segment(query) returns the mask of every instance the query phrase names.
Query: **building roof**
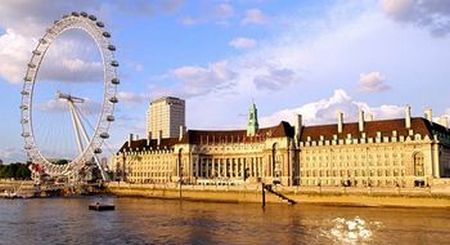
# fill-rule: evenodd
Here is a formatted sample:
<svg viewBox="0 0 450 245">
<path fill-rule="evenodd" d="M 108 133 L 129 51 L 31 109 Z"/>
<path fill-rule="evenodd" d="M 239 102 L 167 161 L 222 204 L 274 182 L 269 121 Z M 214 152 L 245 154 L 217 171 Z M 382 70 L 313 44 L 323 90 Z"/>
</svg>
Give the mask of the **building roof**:
<svg viewBox="0 0 450 245">
<path fill-rule="evenodd" d="M 339 139 L 345 139 L 349 133 L 354 138 L 359 138 L 363 134 L 359 131 L 358 122 L 353 122 L 351 123 L 344 123 L 342 133 L 338 134 L 338 128 L 337 124 L 310 126 L 303 126 L 301 133 L 301 141 L 307 141 L 309 136 L 312 140 L 320 140 L 320 136 L 323 136 L 325 140 L 332 140 L 334 135 L 337 135 Z M 366 138 L 374 138 L 377 136 L 377 132 L 381 132 L 382 137 L 385 136 L 392 136 L 392 131 L 397 131 L 398 136 L 409 136 L 409 130 L 405 126 L 405 118 L 402 119 L 381 120 L 375 121 L 368 121 L 364 122 L 364 133 L 366 134 Z M 434 132 L 438 132 L 446 134 L 450 133 L 448 129 L 436 123 L 432 123 L 424 118 L 411 118 L 411 128 L 415 134 L 427 135 L 432 139 Z"/>
<path fill-rule="evenodd" d="M 166 96 L 162 96 L 164 97 L 160 97 L 151 101 L 151 105 L 152 103 L 156 103 L 166 101 L 172 101 L 185 102 L 184 100 L 176 97 Z"/>
<path fill-rule="evenodd" d="M 147 139 L 142 139 L 138 140 L 135 140 L 131 141 L 131 146 L 128 145 L 128 141 L 125 142 L 119 150 L 119 152 L 121 152 L 133 150 L 133 151 L 137 149 L 137 148 L 141 151 L 143 151 L 153 149 L 157 149 L 158 145 L 157 144 L 157 140 L 155 139 L 150 140 L 150 142 L 147 141 Z M 178 138 L 163 138 L 159 147 L 160 148 L 172 148 L 175 144 L 179 142 Z"/>
<path fill-rule="evenodd" d="M 206 144 L 229 143 L 248 143 L 264 141 L 269 138 L 286 137 L 294 138 L 295 130 L 288 122 L 282 121 L 278 125 L 271 127 L 258 129 L 256 136 L 247 136 L 247 130 L 189 130 L 184 134 L 182 139 L 174 138 L 168 138 L 162 139 L 159 148 L 172 148 L 177 144 Z M 342 133 L 338 133 L 338 129 L 337 124 L 310 126 L 303 126 L 301 131 L 300 140 L 304 142 L 310 137 L 312 141 L 318 141 L 322 135 L 325 140 L 332 140 L 335 134 L 340 139 L 345 139 L 349 133 L 354 138 L 360 138 L 363 132 L 359 132 L 358 122 L 351 123 L 344 123 Z M 364 132 L 367 138 L 373 138 L 377 137 L 377 133 L 381 131 L 381 136 L 392 136 L 393 131 L 397 131 L 397 136 L 409 136 L 409 130 L 405 126 L 405 118 L 397 119 L 369 121 L 364 122 Z M 447 128 L 437 123 L 432 123 L 424 118 L 411 118 L 411 128 L 415 134 L 420 134 L 432 138 L 436 133 L 450 136 L 450 129 Z M 139 149 L 140 151 L 154 149 L 158 149 L 157 140 L 153 139 L 148 142 L 147 139 L 133 140 L 130 147 L 126 141 L 120 149 L 119 152 L 127 151 Z"/>
<path fill-rule="evenodd" d="M 258 129 L 258 130 L 254 136 L 247 136 L 247 130 L 188 130 L 184 135 L 180 143 L 198 144 L 217 143 L 236 143 L 240 142 L 245 143 L 249 143 L 257 141 L 262 141 L 267 138 L 284 137 L 294 137 L 294 128 L 287 122 L 283 121 L 276 126 L 265 128 Z"/>
</svg>

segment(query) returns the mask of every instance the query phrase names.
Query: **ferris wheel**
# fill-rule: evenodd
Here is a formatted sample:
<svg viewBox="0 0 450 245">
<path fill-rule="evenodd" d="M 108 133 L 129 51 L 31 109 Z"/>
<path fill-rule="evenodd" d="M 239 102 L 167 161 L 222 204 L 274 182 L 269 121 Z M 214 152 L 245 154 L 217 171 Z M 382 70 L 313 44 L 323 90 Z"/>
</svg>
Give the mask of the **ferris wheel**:
<svg viewBox="0 0 450 245">
<path fill-rule="evenodd" d="M 115 119 L 114 114 L 115 104 L 119 102 L 116 96 L 118 86 L 120 82 L 115 69 L 120 65 L 113 55 L 117 48 L 111 42 L 111 34 L 106 29 L 104 23 L 98 20 L 95 15 L 90 15 L 85 12 L 73 12 L 69 15 L 65 15 L 54 23 L 39 40 L 38 44 L 32 53 L 24 79 L 23 88 L 21 92 L 22 98 L 20 107 L 21 113 L 22 136 L 25 142 L 24 148 L 32 162 L 32 169 L 34 173 L 44 173 L 52 177 L 65 176 L 69 178 L 79 178 L 79 174 L 87 164 L 95 165 L 99 168 L 103 181 L 108 179 L 105 171 L 105 167 L 100 163 L 99 159 L 104 141 L 110 137 L 109 132 L 110 125 Z M 92 130 L 88 131 L 81 108 L 90 98 L 84 97 L 64 91 L 53 91 L 56 102 L 64 104 L 70 118 L 69 122 L 76 147 L 74 157 L 68 160 L 66 164 L 57 164 L 44 153 L 36 142 L 36 129 L 33 124 L 33 98 L 37 96 L 35 87 L 36 79 L 42 63 L 50 46 L 59 36 L 69 30 L 81 30 L 94 40 L 101 57 L 101 65 L 103 69 L 103 75 L 100 98 L 96 98 L 99 102 L 100 107 L 96 116 L 96 122 L 91 125 Z"/>
</svg>

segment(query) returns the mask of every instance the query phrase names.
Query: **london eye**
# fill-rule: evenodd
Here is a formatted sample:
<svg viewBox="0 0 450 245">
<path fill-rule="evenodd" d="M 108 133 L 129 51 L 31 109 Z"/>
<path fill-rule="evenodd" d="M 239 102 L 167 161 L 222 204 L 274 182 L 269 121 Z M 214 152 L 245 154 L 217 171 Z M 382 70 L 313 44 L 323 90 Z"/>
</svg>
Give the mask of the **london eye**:
<svg viewBox="0 0 450 245">
<path fill-rule="evenodd" d="M 101 163 L 100 157 L 103 152 L 102 148 L 109 137 L 110 124 L 115 120 L 114 114 L 115 106 L 118 101 L 116 94 L 120 82 L 116 70 L 119 64 L 114 55 L 116 48 L 112 43 L 111 36 L 104 23 L 99 20 L 94 15 L 90 15 L 85 12 L 73 12 L 55 21 L 52 25 L 38 41 L 29 61 L 24 79 L 20 109 L 21 115 L 22 136 L 25 142 L 24 147 L 32 164 L 33 175 L 38 176 L 44 174 L 54 178 L 65 177 L 73 181 L 80 181 L 87 166 L 96 166 L 103 180 L 108 180 L 105 164 Z M 48 54 L 49 49 L 56 40 L 69 31 L 77 31 L 85 34 L 93 40 L 101 61 L 97 63 L 101 74 L 98 83 L 82 83 L 77 81 L 69 83 L 59 83 L 53 82 L 49 88 L 45 87 L 45 93 L 52 95 L 51 102 L 61 109 L 61 115 L 54 116 L 46 121 L 36 122 L 40 116 L 36 115 L 37 107 L 42 107 L 43 102 L 37 100 L 45 96 L 40 95 L 41 90 L 35 88 L 39 85 L 46 86 L 44 82 L 38 81 L 39 72 L 45 58 Z M 90 111 L 86 109 L 96 100 L 96 109 Z M 60 133 L 52 139 L 41 131 L 45 131 L 49 135 L 56 135 L 55 131 Z M 92 89 L 87 87 L 98 87 L 98 93 L 91 93 Z M 86 87 L 88 92 L 77 92 L 83 90 L 76 87 Z M 66 159 L 63 164 L 59 163 L 54 159 Z M 66 144 L 57 141 L 72 141 Z"/>
</svg>

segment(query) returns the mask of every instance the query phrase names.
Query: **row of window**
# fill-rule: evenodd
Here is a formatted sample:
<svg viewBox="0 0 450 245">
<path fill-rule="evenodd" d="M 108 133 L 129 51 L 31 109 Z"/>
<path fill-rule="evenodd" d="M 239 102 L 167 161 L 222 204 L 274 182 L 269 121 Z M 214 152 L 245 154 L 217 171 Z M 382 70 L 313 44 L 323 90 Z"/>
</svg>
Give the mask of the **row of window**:
<svg viewBox="0 0 450 245">
<path fill-rule="evenodd" d="M 349 186 L 364 187 L 369 187 L 367 186 L 376 187 L 406 187 L 406 180 L 400 179 L 383 179 L 373 180 L 367 179 L 353 180 L 331 179 L 326 179 L 322 180 L 316 179 L 308 179 L 306 180 L 304 179 L 300 181 L 301 185 L 308 186 L 332 186 L 336 187 L 343 186 L 351 187 Z"/>
<path fill-rule="evenodd" d="M 389 167 L 392 166 L 404 166 L 406 162 L 402 161 L 383 161 L 380 160 L 376 161 L 367 161 L 361 162 L 357 161 L 343 162 L 306 162 L 301 164 L 302 168 L 314 168 L 345 167 L 365 167 L 376 166 L 380 167 L 385 166 Z"/>
<path fill-rule="evenodd" d="M 373 177 L 385 177 L 395 176 L 393 177 L 401 176 L 405 176 L 405 169 L 385 169 L 371 170 L 359 169 L 351 170 L 347 170 L 301 170 L 301 176 L 304 177 L 360 177 L 364 177 L 368 176 Z"/>
</svg>

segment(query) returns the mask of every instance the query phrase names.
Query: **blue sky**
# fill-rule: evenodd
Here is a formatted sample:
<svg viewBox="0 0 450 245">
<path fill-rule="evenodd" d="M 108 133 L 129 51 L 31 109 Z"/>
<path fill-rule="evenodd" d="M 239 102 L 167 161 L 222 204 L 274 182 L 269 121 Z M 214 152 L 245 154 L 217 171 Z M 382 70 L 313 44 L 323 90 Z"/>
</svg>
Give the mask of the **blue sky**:
<svg viewBox="0 0 450 245">
<path fill-rule="evenodd" d="M 336 110 L 344 111 L 347 121 L 355 120 L 359 107 L 378 118 L 402 117 L 405 104 L 412 105 L 414 115 L 421 116 L 426 108 L 433 107 L 436 120 L 450 113 L 449 87 L 450 71 L 447 64 L 450 60 L 450 2 L 445 0 L 422 1 L 414 0 L 377 0 L 345 1 L 320 0 L 288 1 L 262 0 L 184 1 L 180 0 L 128 1 L 70 1 L 30 0 L 12 1 L 6 0 L 0 4 L 0 159 L 7 162 L 25 159 L 19 121 L 20 117 L 19 109 L 21 84 L 30 52 L 45 29 L 64 14 L 75 10 L 93 13 L 105 22 L 118 49 L 117 56 L 122 83 L 119 90 L 120 103 L 116 114 L 118 118 L 111 131 L 112 137 L 108 144 L 113 152 L 126 138 L 129 133 L 145 135 L 145 116 L 148 100 L 163 95 L 179 96 L 187 100 L 187 128 L 244 128 L 247 109 L 253 98 L 257 104 L 261 123 L 264 127 L 276 124 L 282 120 L 292 120 L 294 113 L 303 113 L 306 124 L 329 123 L 334 121 Z M 41 101 L 36 103 L 34 123 L 41 134 L 41 146 L 49 151 L 63 151 L 74 144 L 69 123 L 53 123 L 64 121 L 68 116 L 51 101 L 55 89 L 63 89 L 92 98 L 92 109 L 99 105 L 95 98 L 101 98 L 101 74 L 100 57 L 94 45 L 84 33 L 65 33 L 54 43 L 44 61 L 36 91 Z"/>
</svg>

